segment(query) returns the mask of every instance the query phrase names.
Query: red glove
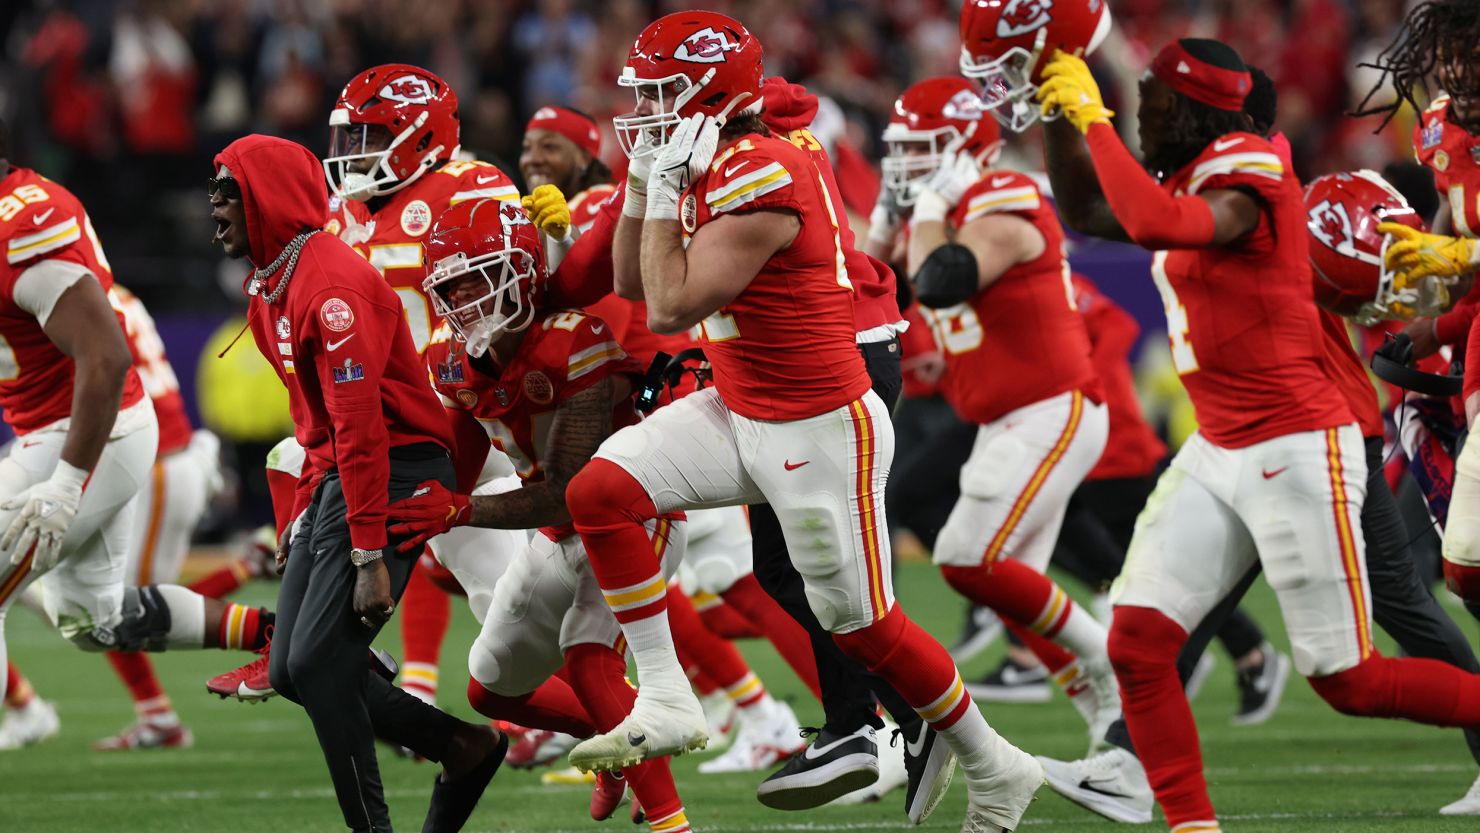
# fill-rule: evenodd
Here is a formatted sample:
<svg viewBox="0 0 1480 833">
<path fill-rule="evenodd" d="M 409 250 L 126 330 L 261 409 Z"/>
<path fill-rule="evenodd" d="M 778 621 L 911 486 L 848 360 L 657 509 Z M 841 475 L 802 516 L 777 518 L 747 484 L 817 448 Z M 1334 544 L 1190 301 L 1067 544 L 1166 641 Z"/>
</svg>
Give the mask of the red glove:
<svg viewBox="0 0 1480 833">
<path fill-rule="evenodd" d="M 430 539 L 457 526 L 467 525 L 471 519 L 470 496 L 451 492 L 438 481 L 430 480 L 421 483 L 411 496 L 388 506 L 388 519 L 399 522 L 389 526 L 389 533 L 394 537 L 407 536 L 397 546 L 397 551 L 403 553 L 422 546 Z"/>
</svg>

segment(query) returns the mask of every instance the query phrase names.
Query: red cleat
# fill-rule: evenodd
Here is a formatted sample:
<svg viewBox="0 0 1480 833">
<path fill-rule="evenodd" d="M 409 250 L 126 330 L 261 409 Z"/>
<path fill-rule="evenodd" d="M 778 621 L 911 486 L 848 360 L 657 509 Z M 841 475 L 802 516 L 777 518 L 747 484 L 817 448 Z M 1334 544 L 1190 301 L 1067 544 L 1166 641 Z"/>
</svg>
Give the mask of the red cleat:
<svg viewBox="0 0 1480 833">
<path fill-rule="evenodd" d="M 579 741 L 574 737 L 561 733 L 546 730 L 532 729 L 525 732 L 511 748 L 506 760 L 511 767 L 522 769 L 529 769 L 550 764 L 570 751 Z"/>
<path fill-rule="evenodd" d="M 142 720 L 124 729 L 117 735 L 94 742 L 92 748 L 97 751 L 122 751 L 151 748 L 189 748 L 193 743 L 193 736 L 187 728 L 177 723 L 171 727 L 159 726 Z"/>
<path fill-rule="evenodd" d="M 276 695 L 269 679 L 268 670 L 271 642 L 271 638 L 259 651 L 257 659 L 233 671 L 216 676 L 207 682 L 207 690 L 223 698 L 233 698 L 246 702 L 257 703 Z"/>
<path fill-rule="evenodd" d="M 603 821 L 610 817 L 620 806 L 627 793 L 627 783 L 620 773 L 608 772 L 598 772 L 590 802 L 590 814 L 593 820 Z"/>
</svg>

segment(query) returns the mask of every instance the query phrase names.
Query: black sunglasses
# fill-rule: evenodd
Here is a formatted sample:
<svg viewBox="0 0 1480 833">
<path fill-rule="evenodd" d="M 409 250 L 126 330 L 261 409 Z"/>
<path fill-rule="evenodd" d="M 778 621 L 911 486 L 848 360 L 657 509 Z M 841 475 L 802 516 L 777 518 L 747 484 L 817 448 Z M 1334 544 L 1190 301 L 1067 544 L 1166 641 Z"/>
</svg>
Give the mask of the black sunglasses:
<svg viewBox="0 0 1480 833">
<path fill-rule="evenodd" d="M 225 200 L 241 200 L 241 191 L 238 181 L 232 177 L 208 178 L 208 195 L 214 197 L 219 193 Z"/>
</svg>

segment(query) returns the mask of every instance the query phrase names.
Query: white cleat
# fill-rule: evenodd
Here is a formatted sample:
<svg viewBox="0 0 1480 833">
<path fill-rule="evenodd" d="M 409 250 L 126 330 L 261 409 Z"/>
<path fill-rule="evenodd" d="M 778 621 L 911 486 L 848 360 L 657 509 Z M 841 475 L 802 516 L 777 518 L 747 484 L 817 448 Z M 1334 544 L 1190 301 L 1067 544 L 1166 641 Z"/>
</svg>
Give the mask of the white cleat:
<svg viewBox="0 0 1480 833">
<path fill-rule="evenodd" d="M 679 755 L 706 747 L 708 741 L 707 722 L 699 702 L 687 687 L 670 689 L 654 685 L 640 686 L 636 701 L 630 714 L 612 730 L 583 741 L 572 749 L 569 756 L 570 764 L 583 771 L 612 771 L 635 765 L 651 758 Z"/>
<path fill-rule="evenodd" d="M 1451 816 L 1475 816 L 1480 815 L 1480 777 L 1475 782 L 1464 796 L 1458 800 L 1439 809 L 1440 815 Z"/>
<path fill-rule="evenodd" d="M 54 707 L 37 695 L 26 706 L 19 708 L 5 707 L 4 712 L 4 719 L 0 726 L 0 750 L 14 750 L 42 742 L 56 735 L 60 727 L 59 719 Z"/>
<path fill-rule="evenodd" d="M 768 704 L 760 708 L 739 712 L 739 729 L 731 747 L 724 754 L 700 764 L 697 771 L 704 774 L 751 772 L 767 770 L 806 748 L 807 744 L 793 710 L 785 703 L 768 698 Z"/>
<path fill-rule="evenodd" d="M 835 799 L 830 805 L 853 805 L 879 801 L 892 791 L 906 786 L 908 782 L 908 771 L 905 764 L 904 741 L 896 741 L 895 734 L 900 730 L 894 720 L 884 717 L 884 728 L 877 732 L 880 741 L 878 748 L 878 778 L 873 783 Z"/>
<path fill-rule="evenodd" d="M 1143 768 L 1136 756 L 1121 748 L 1113 747 L 1106 751 L 1083 760 L 1064 762 L 1038 757 L 1050 786 L 1063 796 L 1089 810 L 1114 821 L 1137 824 L 1151 823 L 1155 800 Z"/>
<path fill-rule="evenodd" d="M 1011 833 L 1018 825 L 1044 781 L 1044 769 L 1033 756 L 1013 747 L 1011 761 L 993 775 L 990 782 L 978 785 L 968 778 L 968 805 L 966 818 L 960 833 Z"/>
<path fill-rule="evenodd" d="M 1071 701 L 1086 721 L 1090 741 L 1088 754 L 1094 754 L 1106 748 L 1105 735 L 1110 726 L 1121 717 L 1122 709 L 1117 679 L 1107 660 L 1096 663 L 1084 663 L 1083 678 L 1067 688 Z"/>
<path fill-rule="evenodd" d="M 734 739 L 732 731 L 737 724 L 738 709 L 723 689 L 718 689 L 700 698 L 700 703 L 705 715 L 711 742 L 708 748 L 713 751 L 720 751 L 727 747 Z"/>
</svg>

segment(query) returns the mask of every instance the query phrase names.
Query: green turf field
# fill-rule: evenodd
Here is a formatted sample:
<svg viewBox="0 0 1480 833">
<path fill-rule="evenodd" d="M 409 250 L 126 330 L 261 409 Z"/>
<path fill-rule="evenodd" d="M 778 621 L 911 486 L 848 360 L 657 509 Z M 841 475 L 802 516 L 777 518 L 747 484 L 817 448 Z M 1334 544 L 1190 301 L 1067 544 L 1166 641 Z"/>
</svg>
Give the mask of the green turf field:
<svg viewBox="0 0 1480 833">
<path fill-rule="evenodd" d="M 45 745 L 0 754 L 0 833 L 228 831 L 232 833 L 289 833 L 344 830 L 309 723 L 298 707 L 279 699 L 255 707 L 206 696 L 203 680 L 247 657 L 213 652 L 171 654 L 157 662 L 162 678 L 196 739 L 193 750 L 94 754 L 89 743 L 126 725 L 132 716 L 127 697 L 102 658 L 79 653 L 43 627 L 29 611 L 15 610 L 7 626 L 10 655 L 59 708 L 63 733 Z M 1247 833 L 1314 831 L 1476 831 L 1480 819 L 1444 819 L 1435 810 L 1464 793 L 1477 773 L 1459 734 L 1391 721 L 1361 721 L 1336 715 L 1295 678 L 1277 715 L 1262 727 L 1234 728 L 1227 723 L 1234 704 L 1231 665 L 1220 652 L 1218 668 L 1195 704 L 1213 796 L 1228 831 Z M 700 776 L 694 769 L 702 754 L 678 760 L 675 771 L 695 829 L 714 831 L 865 831 L 906 828 L 902 790 L 875 805 L 790 813 L 767 810 L 754 800 L 753 788 L 763 776 Z M 541 786 L 537 773 L 504 770 L 495 780 L 467 829 L 471 831 L 570 831 L 594 829 L 587 815 L 588 788 Z M 1072 757 L 1082 754 L 1086 741 L 1082 720 L 1060 695 L 1047 706 L 987 706 L 988 719 L 1009 739 L 1035 753 Z M 955 636 L 963 604 L 927 565 L 901 565 L 898 595 L 915 618 L 946 641 Z M 435 767 L 382 755 L 382 771 L 398 830 L 419 831 Z M 444 706 L 467 718 L 473 715 L 463 698 L 466 650 L 474 634 L 474 622 L 459 601 L 442 665 Z M 1110 823 L 1081 810 L 1044 788 L 1020 829 L 1035 831 L 1109 830 Z M 774 692 L 790 699 L 804 724 L 821 713 L 768 646 L 750 643 L 745 651 Z M 958 830 L 966 798 L 959 781 L 925 831 Z M 1252 598 L 1252 609 L 1284 649 L 1269 591 L 1261 583 Z M 1001 646 L 962 669 L 970 678 L 996 662 Z M 269 604 L 275 586 L 259 583 L 244 596 Z M 604 828 L 632 829 L 621 814 Z M 398 629 L 385 645 L 399 655 Z"/>
</svg>

